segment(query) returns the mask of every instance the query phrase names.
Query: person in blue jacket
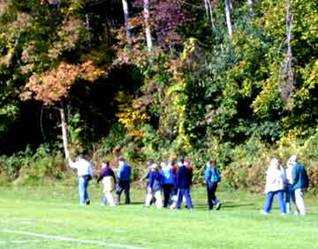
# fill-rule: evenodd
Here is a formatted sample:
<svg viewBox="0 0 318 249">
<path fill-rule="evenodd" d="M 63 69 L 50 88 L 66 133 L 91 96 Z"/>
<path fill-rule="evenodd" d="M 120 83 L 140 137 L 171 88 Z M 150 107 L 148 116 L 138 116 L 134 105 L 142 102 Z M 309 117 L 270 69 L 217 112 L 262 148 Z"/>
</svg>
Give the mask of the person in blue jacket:
<svg viewBox="0 0 318 249">
<path fill-rule="evenodd" d="M 120 157 L 118 161 L 119 165 L 119 167 L 117 173 L 117 178 L 118 178 L 116 190 L 117 198 L 116 204 L 119 204 L 120 202 L 120 198 L 123 191 L 124 191 L 125 197 L 125 204 L 130 204 L 130 191 L 131 171 L 131 167 L 126 163 L 124 158 L 122 157 Z"/>
<path fill-rule="evenodd" d="M 162 173 L 159 167 L 155 162 L 153 165 L 152 163 L 151 169 L 149 173 L 149 178 L 148 187 L 145 203 L 145 207 L 149 207 L 154 197 L 155 199 L 155 204 L 157 208 L 162 208 L 163 205 L 162 200 L 162 193 L 163 177 Z"/>
<path fill-rule="evenodd" d="M 217 198 L 215 194 L 219 183 L 221 180 L 221 175 L 219 170 L 216 165 L 216 160 L 210 160 L 207 164 L 204 176 L 205 184 L 206 182 L 207 192 L 207 199 L 209 210 L 213 210 L 214 205 L 216 206 L 216 210 L 219 210 L 221 207 L 221 203 Z"/>
<path fill-rule="evenodd" d="M 176 183 L 176 172 L 173 167 L 173 161 L 167 163 L 163 163 L 162 167 L 163 179 L 163 186 L 164 202 L 163 206 L 166 208 L 168 207 L 171 201 L 171 197 Z"/>
<path fill-rule="evenodd" d="M 181 158 L 180 165 L 181 165 L 178 171 L 177 176 L 178 197 L 176 208 L 180 209 L 183 199 L 185 196 L 186 206 L 188 209 L 192 209 L 193 207 L 192 201 L 190 193 L 190 188 L 192 184 L 192 179 L 193 175 L 192 171 L 190 167 L 188 167 L 189 163 L 189 162 L 182 159 Z"/>
<path fill-rule="evenodd" d="M 293 181 L 292 186 L 295 193 L 295 196 L 296 206 L 300 215 L 304 215 L 306 214 L 306 210 L 304 200 L 304 195 L 306 190 L 309 186 L 309 179 L 305 168 L 304 165 L 300 164 L 298 161 L 297 156 L 295 165 L 292 170 L 292 177 Z"/>
</svg>

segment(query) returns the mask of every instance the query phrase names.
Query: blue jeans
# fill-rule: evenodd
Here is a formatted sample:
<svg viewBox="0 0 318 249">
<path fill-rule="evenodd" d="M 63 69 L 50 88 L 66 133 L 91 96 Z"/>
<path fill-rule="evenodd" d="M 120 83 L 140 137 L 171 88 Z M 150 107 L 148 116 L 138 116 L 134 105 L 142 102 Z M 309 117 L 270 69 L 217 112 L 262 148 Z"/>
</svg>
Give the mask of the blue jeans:
<svg viewBox="0 0 318 249">
<path fill-rule="evenodd" d="M 176 205 L 178 209 L 180 208 L 182 203 L 183 197 L 184 196 L 186 201 L 186 205 L 188 209 L 194 208 L 193 207 L 192 202 L 190 194 L 190 189 L 188 188 L 184 189 L 178 189 L 178 196 L 177 205 Z"/>
<path fill-rule="evenodd" d="M 286 203 L 290 203 L 292 201 L 294 204 L 295 202 L 295 192 L 293 188 L 292 184 L 288 184 L 285 189 L 285 201 Z"/>
<path fill-rule="evenodd" d="M 89 181 L 88 177 L 84 176 L 80 176 L 79 178 L 78 176 L 78 182 L 79 194 L 80 204 L 87 204 L 87 203 L 89 200 L 88 187 Z"/>
<path fill-rule="evenodd" d="M 269 213 L 272 207 L 273 199 L 276 194 L 279 204 L 279 206 L 281 214 L 285 214 L 286 212 L 286 204 L 284 200 L 284 190 L 278 190 L 280 191 L 276 191 L 267 193 L 266 198 L 264 205 L 264 212 Z"/>
</svg>

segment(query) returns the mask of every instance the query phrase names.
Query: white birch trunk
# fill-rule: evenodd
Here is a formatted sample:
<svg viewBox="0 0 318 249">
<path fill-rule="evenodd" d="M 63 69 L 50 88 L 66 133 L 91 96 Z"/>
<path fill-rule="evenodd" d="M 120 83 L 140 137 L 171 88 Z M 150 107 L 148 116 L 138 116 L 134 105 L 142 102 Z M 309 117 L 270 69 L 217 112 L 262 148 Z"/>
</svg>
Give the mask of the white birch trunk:
<svg viewBox="0 0 318 249">
<path fill-rule="evenodd" d="M 70 154 L 68 148 L 68 136 L 66 120 L 65 116 L 65 112 L 63 107 L 59 108 L 59 109 L 61 121 L 62 136 L 64 152 L 65 156 L 65 159 L 68 161 L 70 158 Z"/>
<path fill-rule="evenodd" d="M 231 39 L 233 34 L 233 30 L 231 20 L 231 7 L 232 5 L 231 0 L 225 0 L 225 7 L 226 21 L 229 37 Z"/>
<path fill-rule="evenodd" d="M 149 7 L 149 0 L 144 0 L 144 15 L 145 27 L 145 31 L 147 46 L 148 51 L 151 51 L 153 46 L 152 41 L 151 31 L 150 26 L 149 20 L 150 16 Z"/>
<path fill-rule="evenodd" d="M 249 9 L 250 15 L 253 16 L 254 15 L 253 8 L 253 0 L 247 0 L 247 2 Z"/>
<path fill-rule="evenodd" d="M 122 0 L 123 9 L 125 25 L 126 35 L 128 42 L 130 42 L 131 38 L 130 26 L 129 21 L 129 9 L 127 0 Z"/>
</svg>

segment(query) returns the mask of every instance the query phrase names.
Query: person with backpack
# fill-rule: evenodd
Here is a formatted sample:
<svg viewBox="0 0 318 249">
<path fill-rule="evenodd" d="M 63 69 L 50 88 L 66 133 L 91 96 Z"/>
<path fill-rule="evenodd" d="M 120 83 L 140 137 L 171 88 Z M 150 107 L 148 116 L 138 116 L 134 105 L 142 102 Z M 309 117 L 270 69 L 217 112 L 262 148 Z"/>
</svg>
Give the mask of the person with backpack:
<svg viewBox="0 0 318 249">
<path fill-rule="evenodd" d="M 68 162 L 69 166 L 73 169 L 77 169 L 78 181 L 79 198 L 81 206 L 82 205 L 88 205 L 90 204 L 90 200 L 88 190 L 89 182 L 93 177 L 93 164 L 89 161 L 88 156 L 79 155 L 75 161 L 72 161 L 69 157 Z"/>
<path fill-rule="evenodd" d="M 204 177 L 207 189 L 207 201 L 209 210 L 212 210 L 215 204 L 216 210 L 219 210 L 221 207 L 221 203 L 217 198 L 215 194 L 219 183 L 221 180 L 221 175 L 219 170 L 216 165 L 216 160 L 211 160 L 207 163 L 205 172 Z"/>
<path fill-rule="evenodd" d="M 264 215 L 268 215 L 270 213 L 274 196 L 276 195 L 279 203 L 279 207 L 280 209 L 281 215 L 285 215 L 286 213 L 286 204 L 284 200 L 285 178 L 285 173 L 280 167 L 278 159 L 274 158 L 272 158 L 270 162 L 270 164 L 266 172 L 266 181 L 265 188 L 266 198 L 263 209 L 263 213 Z"/>
<path fill-rule="evenodd" d="M 102 180 L 104 198 L 103 199 L 103 203 L 105 206 L 107 202 L 110 206 L 115 206 L 115 204 L 112 192 L 113 192 L 116 183 L 116 179 L 115 174 L 111 167 L 110 168 L 110 164 L 108 161 L 104 163 L 103 162 L 100 174 L 97 180 L 97 184 L 98 183 Z"/>
<path fill-rule="evenodd" d="M 131 166 L 126 163 L 124 158 L 122 157 L 121 156 L 118 160 L 119 166 L 117 173 L 118 180 L 117 182 L 116 191 L 117 197 L 116 204 L 119 204 L 120 202 L 120 198 L 123 191 L 125 195 L 125 204 L 130 204 L 130 191 L 131 171 Z"/>
<path fill-rule="evenodd" d="M 192 183 L 192 179 L 193 175 L 192 171 L 189 166 L 190 162 L 183 160 L 185 159 L 181 159 L 180 164 L 181 165 L 178 171 L 177 177 L 178 197 L 176 208 L 180 210 L 182 202 L 183 201 L 183 197 L 185 197 L 186 205 L 187 209 L 192 209 L 193 207 L 190 190 Z"/>
<path fill-rule="evenodd" d="M 170 163 L 165 163 L 162 165 L 163 181 L 163 188 L 164 202 L 163 207 L 167 208 L 169 205 L 171 201 L 171 197 L 173 193 L 174 187 L 175 189 L 176 179 L 176 173 L 174 169 L 173 170 L 172 162 L 168 162 Z"/>
<path fill-rule="evenodd" d="M 306 215 L 306 209 L 304 201 L 304 196 L 305 192 L 309 186 L 309 180 L 306 169 L 305 169 L 304 165 L 300 164 L 298 161 L 296 156 L 295 155 L 296 159 L 295 162 L 295 166 L 293 167 L 292 174 L 293 183 L 292 184 L 295 195 L 295 198 L 296 206 L 298 210 L 300 215 Z"/>
<path fill-rule="evenodd" d="M 150 173 L 149 174 L 149 180 L 148 189 L 145 201 L 145 206 L 148 207 L 149 207 L 153 198 L 155 198 L 155 204 L 157 208 L 162 208 L 163 205 L 162 200 L 162 193 L 163 177 L 162 173 L 159 168 L 159 166 L 155 163 L 153 164 L 152 164 Z"/>
</svg>

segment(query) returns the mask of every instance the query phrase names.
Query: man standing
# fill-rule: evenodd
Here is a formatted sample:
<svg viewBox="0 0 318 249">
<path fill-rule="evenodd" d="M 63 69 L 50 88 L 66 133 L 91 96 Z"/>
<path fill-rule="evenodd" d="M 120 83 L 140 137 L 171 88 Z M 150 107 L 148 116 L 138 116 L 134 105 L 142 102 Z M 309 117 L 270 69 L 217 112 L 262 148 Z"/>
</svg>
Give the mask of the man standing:
<svg viewBox="0 0 318 249">
<path fill-rule="evenodd" d="M 293 185 L 293 189 L 295 192 L 295 196 L 296 206 L 298 210 L 300 215 L 304 215 L 306 214 L 306 210 L 304 200 L 304 194 L 309 185 L 309 181 L 307 173 L 305 167 L 301 164 L 299 163 L 297 159 L 294 161 L 296 161 L 295 166 L 294 166 L 292 171 Z"/>
<path fill-rule="evenodd" d="M 190 187 L 192 183 L 192 175 L 193 177 L 192 170 L 187 166 L 189 166 L 189 162 L 182 159 L 180 164 L 181 166 L 179 169 L 177 176 L 178 196 L 177 205 L 176 205 L 178 209 L 180 209 L 183 199 L 183 197 L 185 197 L 186 205 L 188 209 L 192 209 L 193 207 L 190 192 Z"/>
<path fill-rule="evenodd" d="M 218 184 L 221 180 L 221 175 L 217 167 L 216 166 L 216 161 L 214 160 L 210 160 L 207 164 L 205 172 L 205 180 L 207 188 L 207 192 L 208 204 L 209 210 L 212 210 L 214 205 L 216 205 L 216 210 L 219 210 L 221 206 L 221 204 L 219 200 L 217 198 L 215 194 Z"/>
<path fill-rule="evenodd" d="M 117 195 L 117 204 L 121 203 L 120 202 L 120 197 L 123 191 L 124 191 L 125 195 L 125 204 L 130 204 L 130 185 L 131 171 L 131 167 L 126 163 L 124 158 L 122 157 L 120 157 L 118 161 L 119 162 L 119 166 L 117 174 L 118 180 L 116 193 Z"/>
<path fill-rule="evenodd" d="M 85 158 L 81 155 L 79 156 L 78 156 L 75 162 L 70 159 L 69 160 L 69 166 L 72 168 L 77 170 L 78 179 L 79 197 L 81 206 L 82 205 L 89 205 L 90 203 L 89 195 L 88 190 L 89 181 L 92 179 L 93 175 L 93 166 L 91 162 L 89 161 L 87 157 Z"/>
</svg>

